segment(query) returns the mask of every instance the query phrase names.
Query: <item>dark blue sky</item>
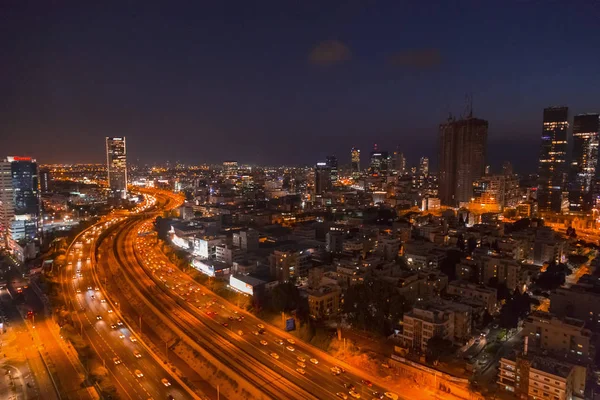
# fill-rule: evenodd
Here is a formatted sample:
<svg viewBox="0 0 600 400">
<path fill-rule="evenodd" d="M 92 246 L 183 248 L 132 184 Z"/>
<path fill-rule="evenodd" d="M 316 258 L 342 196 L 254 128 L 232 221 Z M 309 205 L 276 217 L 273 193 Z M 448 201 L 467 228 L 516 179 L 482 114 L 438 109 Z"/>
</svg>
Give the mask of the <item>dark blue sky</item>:
<svg viewBox="0 0 600 400">
<path fill-rule="evenodd" d="M 391 151 L 399 144 L 414 163 L 421 154 L 437 158 L 437 126 L 451 112 L 459 115 L 465 111 L 465 93 L 473 93 L 475 116 L 489 120 L 489 159 L 494 166 L 507 158 L 524 172 L 535 168 L 543 107 L 550 105 L 569 105 L 571 114 L 600 111 L 600 4 L 590 1 L 446 2 L 358 1 L 246 1 L 164 2 L 158 7 L 152 2 L 110 2 L 95 6 L 82 2 L 15 1 L 0 4 L 0 148 L 3 154 L 31 154 L 41 162 L 103 162 L 105 136 L 127 135 L 130 158 L 143 161 L 219 162 L 225 159 L 262 163 L 313 163 L 331 153 L 348 163 L 350 147 L 358 145 L 366 156 L 374 142 Z"/>
</svg>

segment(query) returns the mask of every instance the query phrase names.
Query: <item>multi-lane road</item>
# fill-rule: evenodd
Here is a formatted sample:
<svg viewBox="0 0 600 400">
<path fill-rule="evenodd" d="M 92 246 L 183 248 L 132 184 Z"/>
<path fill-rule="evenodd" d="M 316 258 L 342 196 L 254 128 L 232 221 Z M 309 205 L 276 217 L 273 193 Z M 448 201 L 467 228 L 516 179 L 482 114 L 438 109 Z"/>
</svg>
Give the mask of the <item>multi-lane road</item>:
<svg viewBox="0 0 600 400">
<path fill-rule="evenodd" d="M 123 322 L 122 317 L 102 291 L 93 269 L 96 263 L 95 250 L 97 240 L 104 231 L 126 219 L 125 215 L 119 216 L 113 215 L 83 232 L 75 240 L 67 252 L 67 265 L 61 269 L 61 281 L 63 295 L 70 306 L 75 327 L 90 345 L 92 350 L 108 371 L 110 377 L 114 383 L 117 391 L 122 399 L 165 399 L 171 396 L 177 399 L 193 398 L 178 383 L 164 367 L 162 362 L 152 356 L 143 344 L 138 341 L 136 335 Z"/>
<path fill-rule="evenodd" d="M 120 305 L 124 281 L 130 292 L 179 337 L 196 350 L 215 360 L 237 380 L 240 386 L 249 385 L 262 397 L 278 399 L 399 398 L 357 369 L 339 362 L 327 354 L 307 344 L 298 342 L 290 335 L 271 326 L 264 326 L 260 320 L 217 297 L 169 264 L 164 255 L 153 251 L 143 236 L 152 229 L 151 222 L 162 211 L 176 205 L 171 196 L 156 195 L 152 200 L 157 206 L 136 215 L 114 215 L 83 232 L 68 250 L 68 264 L 61 272 L 64 295 L 71 304 L 75 325 L 104 364 L 122 397 L 132 399 L 190 398 L 215 397 L 195 394 L 175 375 L 170 373 L 171 367 L 165 368 L 164 356 L 169 357 L 169 349 L 162 350 L 146 336 L 139 336 L 139 325 L 130 322 L 140 316 L 130 307 Z"/>
</svg>

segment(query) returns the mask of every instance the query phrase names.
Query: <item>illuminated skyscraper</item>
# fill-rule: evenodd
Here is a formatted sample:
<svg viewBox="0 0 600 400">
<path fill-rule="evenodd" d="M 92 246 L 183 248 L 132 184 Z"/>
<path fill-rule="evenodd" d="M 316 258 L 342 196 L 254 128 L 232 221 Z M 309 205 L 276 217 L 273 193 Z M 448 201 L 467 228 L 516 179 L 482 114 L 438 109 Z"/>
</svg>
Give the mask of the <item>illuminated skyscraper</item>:
<svg viewBox="0 0 600 400">
<path fill-rule="evenodd" d="M 115 197 L 125 198 L 127 194 L 127 173 L 126 150 L 126 137 L 106 137 L 107 170 L 109 187 Z"/>
<path fill-rule="evenodd" d="M 600 129 L 600 114 L 581 114 L 575 116 L 573 122 L 573 145 L 569 184 L 569 208 L 573 211 L 588 211 L 592 204 L 591 192 L 598 168 L 598 152 Z"/>
<path fill-rule="evenodd" d="M 337 157 L 332 155 L 333 156 L 328 156 L 326 160 L 327 165 L 330 169 L 330 180 L 332 185 L 336 183 L 337 183 L 339 175 L 338 172 L 338 164 Z"/>
<path fill-rule="evenodd" d="M 371 153 L 369 172 L 370 175 L 375 176 L 387 176 L 390 162 L 390 158 L 388 152 L 384 151 L 379 151 L 376 143 L 374 149 Z"/>
<path fill-rule="evenodd" d="M 439 194 L 443 205 L 457 206 L 462 202 L 469 202 L 473 196 L 473 182 L 484 175 L 486 154 L 488 123 L 487 121 L 469 116 L 468 118 L 457 120 L 450 117 L 447 122 L 440 125 L 439 163 Z"/>
<path fill-rule="evenodd" d="M 352 176 L 357 179 L 360 175 L 360 150 L 357 148 L 352 147 L 351 152 L 351 168 Z"/>
<path fill-rule="evenodd" d="M 331 189 L 331 169 L 326 162 L 318 162 L 315 167 L 315 194 L 319 195 L 324 193 Z"/>
<path fill-rule="evenodd" d="M 565 175 L 567 171 L 567 152 L 568 130 L 569 126 L 568 117 L 568 107 L 551 107 L 544 109 L 541 142 L 539 160 L 537 198 L 539 211 L 547 211 L 560 212 L 565 208 L 563 204 L 565 185 Z"/>
<path fill-rule="evenodd" d="M 427 176 L 429 173 L 429 158 L 427 157 L 421 157 L 420 160 L 419 167 L 419 171 L 421 175 Z"/>
<path fill-rule="evenodd" d="M 406 159 L 403 154 L 400 150 L 398 145 L 398 147 L 396 150 L 393 155 L 393 169 L 395 169 L 397 173 L 401 175 L 405 173 L 406 171 Z"/>
<path fill-rule="evenodd" d="M 230 175 L 237 174 L 238 170 L 238 162 L 236 161 L 224 161 L 223 164 L 223 170 L 226 175 Z"/>
<path fill-rule="evenodd" d="M 38 238 L 41 231 L 41 212 L 39 194 L 38 167 L 35 159 L 28 157 L 15 157 L 9 156 L 5 161 L 0 163 L 0 224 L 7 235 L 6 239 L 12 250 L 18 249 L 14 242 L 30 242 Z"/>
</svg>

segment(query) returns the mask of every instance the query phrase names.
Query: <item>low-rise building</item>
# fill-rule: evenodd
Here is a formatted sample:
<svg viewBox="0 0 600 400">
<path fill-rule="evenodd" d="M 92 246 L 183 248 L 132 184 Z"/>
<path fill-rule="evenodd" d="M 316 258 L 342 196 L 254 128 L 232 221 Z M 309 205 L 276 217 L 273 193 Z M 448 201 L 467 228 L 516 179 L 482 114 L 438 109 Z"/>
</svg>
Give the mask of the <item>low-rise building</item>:
<svg viewBox="0 0 600 400">
<path fill-rule="evenodd" d="M 564 400 L 574 400 L 576 395 L 582 399 L 585 391 L 586 367 L 572 364 L 545 356 L 531 355 L 514 355 L 500 359 L 497 385 L 502 389 L 513 394 L 518 398 Z"/>
<path fill-rule="evenodd" d="M 528 342 L 531 349 L 537 349 L 550 351 L 558 357 L 565 357 L 574 362 L 587 364 L 593 361 L 595 357 L 595 350 L 592 340 L 592 330 L 585 328 L 585 322 L 580 320 L 566 317 L 562 318 L 555 317 L 548 313 L 540 312 L 535 312 L 524 320 L 522 335 L 528 337 Z"/>
<path fill-rule="evenodd" d="M 308 290 L 309 313 L 312 318 L 317 319 L 329 318 L 335 316 L 339 313 L 340 307 L 341 288 L 337 285 L 323 285 L 318 288 Z"/>
<path fill-rule="evenodd" d="M 423 352 L 427 351 L 428 342 L 433 336 L 449 340 L 455 343 L 463 344 L 467 341 L 471 334 L 471 326 L 472 324 L 470 307 L 458 303 L 438 299 L 419 303 L 408 313 L 405 313 L 403 317 L 403 329 L 402 338 L 405 346 L 411 349 Z"/>
<path fill-rule="evenodd" d="M 460 297 L 480 299 L 482 301 L 486 304 L 487 312 L 492 315 L 496 313 L 497 309 L 497 291 L 496 289 L 462 280 L 456 280 L 448 283 L 447 294 Z"/>
</svg>

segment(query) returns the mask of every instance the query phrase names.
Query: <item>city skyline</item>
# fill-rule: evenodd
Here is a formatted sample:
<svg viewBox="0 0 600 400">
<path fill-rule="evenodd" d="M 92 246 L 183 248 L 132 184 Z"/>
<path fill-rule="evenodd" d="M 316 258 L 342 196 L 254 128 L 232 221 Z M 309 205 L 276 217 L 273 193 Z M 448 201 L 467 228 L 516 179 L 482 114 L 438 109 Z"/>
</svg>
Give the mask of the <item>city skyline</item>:
<svg viewBox="0 0 600 400">
<path fill-rule="evenodd" d="M 102 156 L 93 152 L 93 143 L 107 136 L 127 136 L 134 152 L 129 155 L 131 162 L 152 163 L 166 160 L 196 163 L 234 159 L 253 164 L 309 164 L 335 153 L 344 165 L 348 147 L 369 150 L 374 142 L 391 152 L 401 143 L 405 154 L 431 157 L 433 171 L 437 165 L 436 148 L 429 143 L 437 137 L 437 127 L 451 111 L 456 116 L 463 114 L 465 93 L 472 94 L 475 114 L 489 121 L 490 162 L 496 169 L 506 158 L 522 173 L 536 171 L 541 108 L 567 104 L 574 114 L 598 112 L 598 104 L 588 83 L 593 76 L 593 52 L 589 63 L 572 63 L 579 52 L 595 44 L 598 33 L 593 30 L 596 12 L 585 5 L 566 9 L 554 3 L 541 9 L 531 4 L 511 4 L 498 8 L 489 5 L 469 7 L 390 6 L 377 13 L 361 7 L 328 5 L 317 9 L 309 4 L 295 10 L 285 6 L 259 8 L 241 7 L 235 15 L 219 6 L 189 10 L 151 9 L 129 14 L 83 6 L 67 11 L 42 5 L 43 23 L 36 23 L 30 11 L 17 5 L 7 7 L 6 37 L 20 37 L 22 47 L 9 44 L 7 56 L 15 61 L 7 69 L 3 99 L 3 136 L 0 144 L 10 154 L 30 153 L 42 162 L 102 162 Z M 511 18 L 512 26 L 490 24 L 486 15 Z M 521 152 L 511 152 L 511 141 L 519 137 Z M 418 35 L 425 22 L 433 26 L 427 35 Z M 51 136 L 56 145 L 51 151 L 42 138 Z M 237 22 L 254 18 L 247 31 Z M 553 48 L 560 45 L 564 49 L 559 57 Z M 229 35 L 207 35 L 231 29 Z M 462 20 L 469 21 L 469 28 L 460 28 Z M 166 24 L 155 24 L 162 17 Z"/>
</svg>

